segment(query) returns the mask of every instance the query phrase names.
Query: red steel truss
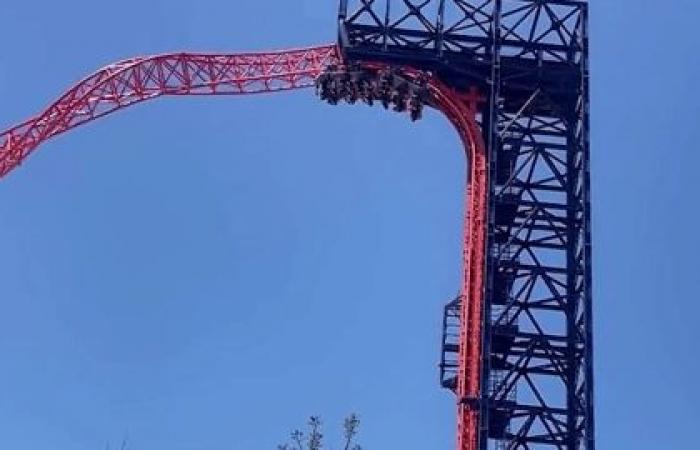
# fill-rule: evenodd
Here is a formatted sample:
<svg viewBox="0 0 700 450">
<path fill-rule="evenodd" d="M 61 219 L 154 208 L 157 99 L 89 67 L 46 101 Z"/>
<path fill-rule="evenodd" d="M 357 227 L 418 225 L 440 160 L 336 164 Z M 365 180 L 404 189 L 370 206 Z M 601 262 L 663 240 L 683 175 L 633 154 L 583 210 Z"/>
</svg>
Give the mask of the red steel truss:
<svg viewBox="0 0 700 450">
<path fill-rule="evenodd" d="M 133 104 L 166 95 L 236 95 L 261 93 L 295 89 L 313 86 L 316 78 L 328 65 L 339 61 L 336 46 L 323 46 L 312 48 L 262 53 L 230 54 L 197 54 L 179 53 L 129 59 L 104 67 L 75 85 L 40 114 L 0 134 L 0 177 L 5 175 L 19 164 L 44 141 L 75 127 Z"/>
<path fill-rule="evenodd" d="M 485 147 L 480 129 L 476 121 L 477 105 L 480 99 L 475 90 L 468 95 L 461 94 L 435 80 L 429 84 L 438 107 L 448 118 L 457 130 L 464 145 L 469 164 L 466 200 L 463 249 L 463 274 L 460 294 L 463 305 L 460 312 L 459 363 L 456 392 L 458 400 L 457 435 L 457 450 L 478 450 L 479 416 L 479 404 L 477 400 L 480 396 L 481 382 L 482 331 L 481 327 L 483 310 L 486 262 L 485 258 L 486 246 L 488 183 L 488 161 Z"/>
<path fill-rule="evenodd" d="M 265 93 L 311 87 L 319 76 L 328 66 L 341 64 L 341 57 L 336 46 L 330 45 L 304 49 L 262 53 L 230 54 L 195 54 L 181 53 L 135 58 L 110 65 L 79 82 L 39 115 L 0 134 L 0 179 L 16 167 L 44 141 L 85 123 L 136 103 L 166 95 L 235 95 Z M 488 173 L 487 157 L 480 129 L 476 121 L 478 95 L 474 92 L 467 94 L 459 93 L 432 76 L 428 83 L 433 105 L 444 113 L 455 127 L 463 143 L 469 164 L 464 234 L 462 295 L 459 365 L 457 390 L 459 401 L 457 450 L 477 450 L 479 418 L 478 400 L 481 388 L 481 329 L 484 295 Z M 418 78 L 421 73 L 405 67 L 403 71 L 407 76 Z"/>
<path fill-rule="evenodd" d="M 456 391 L 458 401 L 456 450 L 478 450 L 480 405 L 478 400 L 481 394 L 482 329 L 481 329 L 485 288 L 488 184 L 488 158 L 480 127 L 477 122 L 478 106 L 486 99 L 475 89 L 461 93 L 443 83 L 437 77 L 431 76 L 427 85 L 433 105 L 444 114 L 456 129 L 463 144 L 468 164 L 465 213 L 463 232 L 463 272 L 460 293 L 462 307 L 460 311 L 459 360 Z M 418 80 L 423 73 L 405 66 L 401 71 L 406 77 Z M 370 68 L 382 68 L 384 64 L 365 64 Z"/>
</svg>

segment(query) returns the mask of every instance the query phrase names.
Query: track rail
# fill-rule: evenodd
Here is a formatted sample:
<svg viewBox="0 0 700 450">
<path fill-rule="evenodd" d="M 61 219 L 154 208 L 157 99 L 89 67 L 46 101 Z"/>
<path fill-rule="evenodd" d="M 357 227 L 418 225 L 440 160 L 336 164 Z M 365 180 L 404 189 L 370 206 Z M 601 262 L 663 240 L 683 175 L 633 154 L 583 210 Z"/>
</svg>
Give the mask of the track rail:
<svg viewBox="0 0 700 450">
<path fill-rule="evenodd" d="M 336 46 L 329 45 L 303 49 L 261 53 L 229 54 L 201 54 L 177 53 L 130 59 L 104 67 L 76 84 L 40 114 L 0 134 L 0 179 L 20 164 L 45 141 L 81 125 L 131 105 L 164 96 L 207 95 L 238 95 L 266 93 L 312 87 L 320 74 L 330 65 L 339 65 L 342 61 Z M 475 93 L 468 95 L 458 93 L 432 76 L 428 84 L 434 106 L 445 114 L 456 129 L 462 141 L 469 164 L 468 172 L 466 214 L 464 233 L 462 296 L 459 367 L 457 388 L 458 400 L 457 450 L 476 450 L 478 441 L 481 358 L 481 329 L 484 294 L 484 280 L 486 241 L 487 182 L 487 157 L 479 126 L 476 121 L 478 97 Z M 416 78 L 425 74 L 405 67 L 403 73 Z"/>
<path fill-rule="evenodd" d="M 457 130 L 463 143 L 469 165 L 466 196 L 465 221 L 463 232 L 463 273 L 460 291 L 461 300 L 459 351 L 459 365 L 457 377 L 457 450 L 477 450 L 479 446 L 478 438 L 481 418 L 479 417 L 481 390 L 482 329 L 486 259 L 488 180 L 488 162 L 486 149 L 479 126 L 476 121 L 477 107 L 481 97 L 474 91 L 468 95 L 460 94 L 436 80 L 431 80 L 430 87 L 438 108 L 444 113 Z"/>
<path fill-rule="evenodd" d="M 227 54 L 200 54 L 180 53 L 134 58 L 106 66 L 76 84 L 40 114 L 0 134 L 0 178 L 6 175 L 23 161 L 44 141 L 78 126 L 134 104 L 166 95 L 232 95 L 253 94 L 313 87 L 316 77 L 330 64 L 337 63 L 339 58 L 336 46 L 329 45 L 303 49 L 261 53 Z"/>
<path fill-rule="evenodd" d="M 446 116 L 460 136 L 468 163 L 465 215 L 463 234 L 463 274 L 460 289 L 461 305 L 460 314 L 459 365 L 457 376 L 457 429 L 456 450 L 477 450 L 479 446 L 480 417 L 482 342 L 483 309 L 485 292 L 488 188 L 488 158 L 480 127 L 477 122 L 479 105 L 484 99 L 475 88 L 466 93 L 459 92 L 443 83 L 435 76 L 430 76 L 427 83 L 432 105 Z M 408 67 L 402 67 L 401 73 L 416 82 L 426 74 Z M 368 69 L 381 69 L 387 66 L 382 63 L 364 63 Z"/>
</svg>

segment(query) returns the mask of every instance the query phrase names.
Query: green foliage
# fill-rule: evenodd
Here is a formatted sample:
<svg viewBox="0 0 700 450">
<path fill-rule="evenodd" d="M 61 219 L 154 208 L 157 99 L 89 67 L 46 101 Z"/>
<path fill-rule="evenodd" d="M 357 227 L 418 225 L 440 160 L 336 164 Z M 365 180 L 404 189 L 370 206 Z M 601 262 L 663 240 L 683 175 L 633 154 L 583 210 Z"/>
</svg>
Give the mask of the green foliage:
<svg viewBox="0 0 700 450">
<path fill-rule="evenodd" d="M 320 418 L 316 416 L 312 416 L 308 422 L 308 431 L 306 434 L 299 430 L 293 431 L 290 435 L 290 442 L 278 446 L 276 450 L 322 450 L 328 448 L 324 446 L 324 436 L 322 432 L 322 422 Z M 344 420 L 343 427 L 343 441 L 341 445 L 342 450 L 362 450 L 362 447 L 356 443 L 360 422 L 359 418 L 356 414 L 352 414 Z"/>
</svg>

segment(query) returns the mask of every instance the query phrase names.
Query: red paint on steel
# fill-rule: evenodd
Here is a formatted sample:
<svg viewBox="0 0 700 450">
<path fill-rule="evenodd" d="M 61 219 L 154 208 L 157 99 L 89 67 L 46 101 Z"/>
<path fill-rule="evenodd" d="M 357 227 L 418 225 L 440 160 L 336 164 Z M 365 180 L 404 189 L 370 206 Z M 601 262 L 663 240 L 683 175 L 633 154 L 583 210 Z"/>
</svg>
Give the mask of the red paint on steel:
<svg viewBox="0 0 700 450">
<path fill-rule="evenodd" d="M 339 59 L 337 48 L 331 45 L 312 48 L 261 53 L 229 54 L 197 54 L 179 53 L 135 58 L 115 63 L 101 69 L 72 87 L 42 113 L 0 134 L 0 177 L 4 176 L 18 165 L 44 141 L 78 126 L 130 105 L 166 95 L 237 95 L 272 92 L 313 86 L 316 78 L 329 64 L 337 63 Z"/>
<path fill-rule="evenodd" d="M 459 366 L 457 381 L 458 414 L 457 421 L 457 450 L 478 450 L 479 412 L 478 400 L 481 395 L 481 385 L 482 319 L 484 296 L 486 257 L 486 231 L 488 188 L 488 173 L 487 156 L 480 129 L 476 121 L 477 105 L 480 99 L 473 90 L 469 95 L 459 94 L 450 88 L 434 80 L 430 85 L 437 104 L 456 128 L 465 147 L 469 165 L 468 172 L 463 251 L 463 278 L 461 288 L 461 316 Z"/>
<path fill-rule="evenodd" d="M 0 179 L 16 167 L 44 141 L 78 126 L 136 103 L 166 95 L 237 95 L 263 93 L 310 87 L 327 66 L 340 63 L 340 56 L 335 45 L 303 49 L 261 53 L 233 54 L 196 54 L 180 53 L 130 59 L 103 68 L 74 86 L 39 115 L 0 134 Z M 457 450 L 477 450 L 479 421 L 478 403 L 465 400 L 480 398 L 481 335 L 486 245 L 487 173 L 487 158 L 480 130 L 476 120 L 478 97 L 474 92 L 468 95 L 461 94 L 432 78 L 428 85 L 435 103 L 456 128 L 464 145 L 469 164 L 468 174 L 463 256 L 464 270 L 461 292 L 462 297 L 459 366 L 457 390 L 458 400 L 458 425 Z M 405 74 L 417 78 L 421 73 L 405 67 Z"/>
<path fill-rule="evenodd" d="M 485 291 L 487 203 L 488 199 L 488 163 L 487 154 L 481 131 L 476 119 L 479 104 L 485 100 L 474 88 L 467 93 L 460 93 L 439 81 L 436 77 L 432 77 L 427 84 L 436 107 L 445 114 L 456 129 L 463 143 L 468 165 L 466 196 L 465 219 L 463 231 L 463 275 L 460 290 L 461 301 L 459 351 L 459 363 L 456 394 L 458 400 L 457 435 L 456 450 L 477 450 L 480 421 L 478 400 L 481 396 L 482 317 Z M 404 68 L 403 72 L 410 77 L 417 79 L 421 73 L 409 68 Z"/>
</svg>

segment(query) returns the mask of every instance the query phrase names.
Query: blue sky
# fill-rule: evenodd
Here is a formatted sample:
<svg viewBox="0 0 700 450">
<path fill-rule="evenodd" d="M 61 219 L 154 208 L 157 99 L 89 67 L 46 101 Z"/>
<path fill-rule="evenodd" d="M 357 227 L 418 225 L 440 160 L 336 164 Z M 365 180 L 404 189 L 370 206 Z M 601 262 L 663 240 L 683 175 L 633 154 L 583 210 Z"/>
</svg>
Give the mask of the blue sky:
<svg viewBox="0 0 700 450">
<path fill-rule="evenodd" d="M 458 288 L 464 162 L 456 135 L 437 113 L 414 125 L 405 117 L 366 107 L 329 107 L 307 91 L 267 97 L 238 98 L 165 99 L 134 108 L 53 140 L 0 184 L 0 269 L 2 284 L 0 324 L 0 447 L 16 450 L 95 450 L 128 437 L 134 450 L 270 450 L 311 413 L 325 416 L 332 436 L 344 414 L 355 410 L 363 417 L 362 442 L 370 449 L 451 448 L 454 430 L 453 398 L 437 386 L 440 310 Z M 625 0 L 592 4 L 592 94 L 597 406 L 599 448 L 673 449 L 692 448 L 694 427 L 700 420 L 695 375 L 700 369 L 696 264 L 700 242 L 694 231 L 698 203 L 696 134 L 700 115 L 700 37 L 693 31 L 700 6 L 688 0 L 659 7 L 658 2 Z M 133 55 L 180 50 L 254 50 L 330 42 L 334 39 L 336 2 L 131 1 L 103 5 L 84 0 L 63 2 L 5 2 L 0 13 L 0 129 L 37 112 L 71 83 L 104 64 Z"/>
</svg>

